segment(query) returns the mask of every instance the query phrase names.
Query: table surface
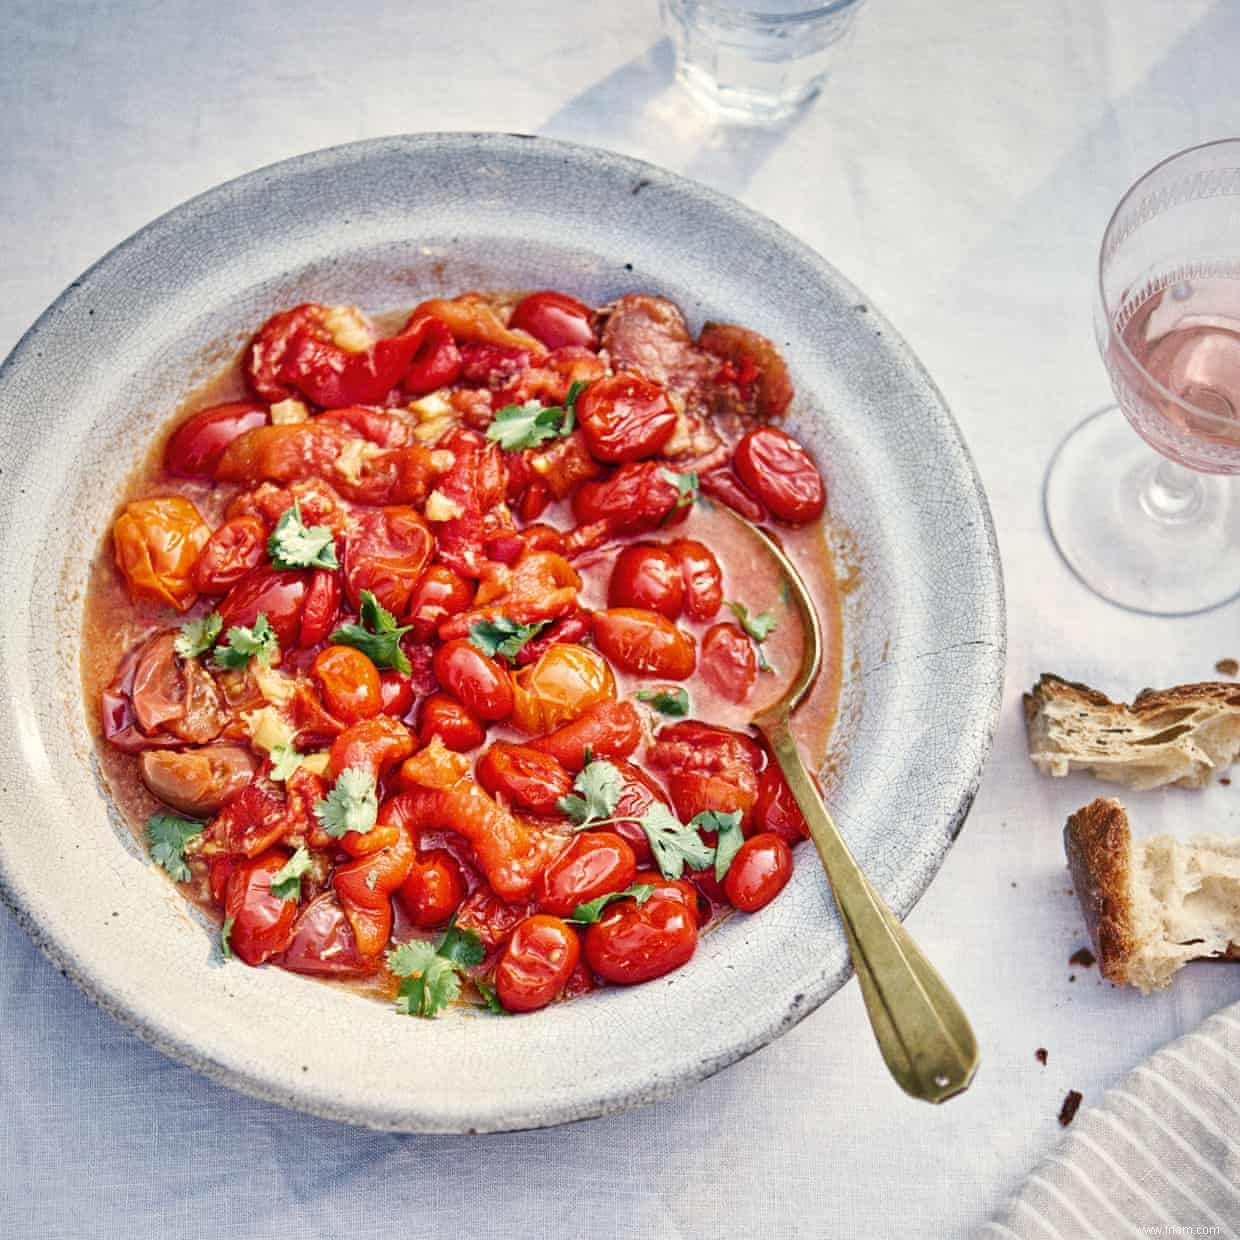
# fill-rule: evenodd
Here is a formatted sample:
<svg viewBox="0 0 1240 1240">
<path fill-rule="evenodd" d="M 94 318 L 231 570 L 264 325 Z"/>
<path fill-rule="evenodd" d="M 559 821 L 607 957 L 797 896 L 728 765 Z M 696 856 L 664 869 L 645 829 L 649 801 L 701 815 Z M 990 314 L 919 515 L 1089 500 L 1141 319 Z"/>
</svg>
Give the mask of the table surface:
<svg viewBox="0 0 1240 1240">
<path fill-rule="evenodd" d="M 1065 815 L 1097 794 L 1089 780 L 1039 778 L 1026 760 L 1018 696 L 1045 669 L 1127 696 L 1145 685 L 1209 678 L 1217 658 L 1240 655 L 1239 605 L 1177 622 L 1125 614 L 1093 597 L 1058 560 L 1042 521 L 1043 466 L 1065 431 L 1110 397 L 1089 322 L 1096 246 L 1112 206 L 1137 174 L 1174 149 L 1240 131 L 1235 69 L 1240 7 L 1223 0 L 956 0 L 951 6 L 871 0 L 846 59 L 812 109 L 775 131 L 724 128 L 693 108 L 676 87 L 654 4 L 324 4 L 7 0 L 0 58 L 0 354 L 81 269 L 152 217 L 226 178 L 309 149 L 400 131 L 503 128 L 580 141 L 639 155 L 730 193 L 784 225 L 834 262 L 892 319 L 934 376 L 961 425 L 989 494 L 1006 571 L 1010 640 L 1006 697 L 992 758 L 964 834 L 908 923 L 971 1013 L 983 1052 L 974 1088 L 939 1110 L 906 1100 L 889 1081 L 873 1045 L 855 982 L 777 1043 L 700 1086 L 636 1113 L 554 1130 L 480 1138 L 426 1138 L 368 1134 L 243 1098 L 168 1061 L 112 1022 L 53 970 L 7 914 L 0 914 L 0 1001 L 8 1018 L 0 1054 L 0 1235 L 7 1237 L 435 1236 L 466 1228 L 478 1238 L 590 1233 L 594 1237 L 953 1237 L 994 1212 L 1061 1135 L 1055 1117 L 1069 1087 L 1092 1101 L 1147 1054 L 1240 996 L 1240 968 L 1192 965 L 1169 992 L 1143 999 L 1067 962 L 1085 938 L 1059 841 Z M 1129 796 L 1136 830 L 1233 830 L 1240 787 Z"/>
</svg>

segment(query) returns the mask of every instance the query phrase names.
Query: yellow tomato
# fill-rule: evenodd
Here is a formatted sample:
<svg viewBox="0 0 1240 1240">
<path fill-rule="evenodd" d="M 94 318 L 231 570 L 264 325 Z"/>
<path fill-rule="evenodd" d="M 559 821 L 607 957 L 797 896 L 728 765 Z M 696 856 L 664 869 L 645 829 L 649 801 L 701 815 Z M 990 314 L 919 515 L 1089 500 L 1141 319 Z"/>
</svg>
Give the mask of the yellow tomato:
<svg viewBox="0 0 1240 1240">
<path fill-rule="evenodd" d="M 150 497 L 129 503 L 114 525 L 113 535 L 116 564 L 126 579 L 132 596 L 167 604 L 182 612 L 192 606 L 198 597 L 191 580 L 193 565 L 211 532 L 191 500 L 180 496 Z"/>
<path fill-rule="evenodd" d="M 511 721 L 522 732 L 533 735 L 545 733 L 572 721 L 591 705 L 616 698 L 616 683 L 610 667 L 602 655 L 587 647 L 570 643 L 552 645 L 534 664 L 517 673 L 514 684 L 514 705 Z"/>
</svg>

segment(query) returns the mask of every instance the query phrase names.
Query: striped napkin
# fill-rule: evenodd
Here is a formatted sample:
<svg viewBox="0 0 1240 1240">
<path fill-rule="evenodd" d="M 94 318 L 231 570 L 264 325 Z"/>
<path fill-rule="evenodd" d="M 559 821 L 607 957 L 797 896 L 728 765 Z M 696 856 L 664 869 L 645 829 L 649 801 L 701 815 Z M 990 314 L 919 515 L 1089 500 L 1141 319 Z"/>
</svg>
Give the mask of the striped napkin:
<svg viewBox="0 0 1240 1240">
<path fill-rule="evenodd" d="M 1240 1239 L 1240 1004 L 1208 1019 L 1199 1030 L 1167 1045 L 1108 1092 L 1099 1106 L 1080 1112 L 1062 1143 L 1032 1174 L 1002 1215 L 977 1234 L 990 1240 L 1110 1240 L 1114 1237 L 1213 1236 Z"/>
</svg>

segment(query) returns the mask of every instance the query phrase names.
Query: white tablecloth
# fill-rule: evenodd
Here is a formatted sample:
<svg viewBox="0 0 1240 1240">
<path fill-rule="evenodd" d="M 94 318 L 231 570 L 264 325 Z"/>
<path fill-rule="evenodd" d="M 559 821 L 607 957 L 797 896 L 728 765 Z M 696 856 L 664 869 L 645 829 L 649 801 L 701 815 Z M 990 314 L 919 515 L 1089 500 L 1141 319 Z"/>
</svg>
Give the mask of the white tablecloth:
<svg viewBox="0 0 1240 1240">
<path fill-rule="evenodd" d="M 1148 1054 L 1240 995 L 1240 969 L 1199 964 L 1153 999 L 1115 990 L 1067 959 L 1085 940 L 1059 844 L 1063 817 L 1095 793 L 1085 779 L 1051 783 L 1034 775 L 1025 760 L 1017 696 L 1045 669 L 1128 695 L 1144 685 L 1208 677 L 1220 656 L 1240 656 L 1239 606 L 1178 623 L 1126 615 L 1093 598 L 1058 560 L 1042 525 L 1040 474 L 1060 436 L 1110 395 L 1091 337 L 1090 300 L 1097 243 L 1111 207 L 1133 178 L 1167 152 L 1240 130 L 1240 6 L 1225 0 L 870 1 L 846 62 L 812 111 L 777 132 L 722 130 L 693 111 L 670 82 L 670 56 L 651 3 L 392 3 L 7 0 L 0 12 L 0 353 L 89 262 L 156 214 L 225 178 L 310 148 L 405 130 L 505 128 L 610 146 L 700 178 L 769 214 L 829 257 L 888 314 L 929 368 L 961 423 L 990 495 L 1006 567 L 1010 625 L 1009 689 L 992 761 L 963 837 L 909 923 L 971 1012 L 983 1050 L 981 1073 L 969 1094 L 936 1111 L 900 1096 L 877 1058 L 854 983 L 778 1043 L 682 1096 L 636 1113 L 557 1130 L 477 1139 L 379 1136 L 292 1114 L 233 1094 L 160 1057 L 104 1016 L 50 967 L 6 914 L 0 914 L 0 1237 L 32 1237 L 497 1237 L 956 1237 L 988 1219 L 1061 1135 L 1055 1117 L 1069 1087 L 1091 1102 Z M 1240 787 L 1130 797 L 1136 830 L 1235 829 Z"/>
</svg>

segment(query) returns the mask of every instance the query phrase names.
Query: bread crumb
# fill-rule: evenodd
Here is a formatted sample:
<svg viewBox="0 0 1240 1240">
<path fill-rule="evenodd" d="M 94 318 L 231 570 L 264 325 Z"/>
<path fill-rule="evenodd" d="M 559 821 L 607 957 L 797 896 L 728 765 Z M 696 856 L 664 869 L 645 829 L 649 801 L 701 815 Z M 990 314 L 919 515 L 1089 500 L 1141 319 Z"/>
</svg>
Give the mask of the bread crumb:
<svg viewBox="0 0 1240 1240">
<path fill-rule="evenodd" d="M 1234 677 L 1240 672 L 1240 662 L 1233 658 L 1222 658 L 1215 665 L 1215 671 L 1223 675 Z"/>
<path fill-rule="evenodd" d="M 1035 1050 L 1035 1058 L 1039 1064 L 1046 1066 L 1048 1059 L 1048 1051 L 1045 1047 L 1040 1047 Z"/>
<path fill-rule="evenodd" d="M 1058 1120 L 1060 1126 L 1065 1128 L 1072 1123 L 1079 1109 L 1084 1096 L 1078 1091 L 1073 1089 L 1068 1091 L 1060 1110 Z"/>
<path fill-rule="evenodd" d="M 1075 951 L 1069 959 L 1070 964 L 1082 966 L 1087 968 L 1093 966 L 1096 962 L 1096 958 L 1092 952 L 1087 948 L 1083 947 Z"/>
</svg>

